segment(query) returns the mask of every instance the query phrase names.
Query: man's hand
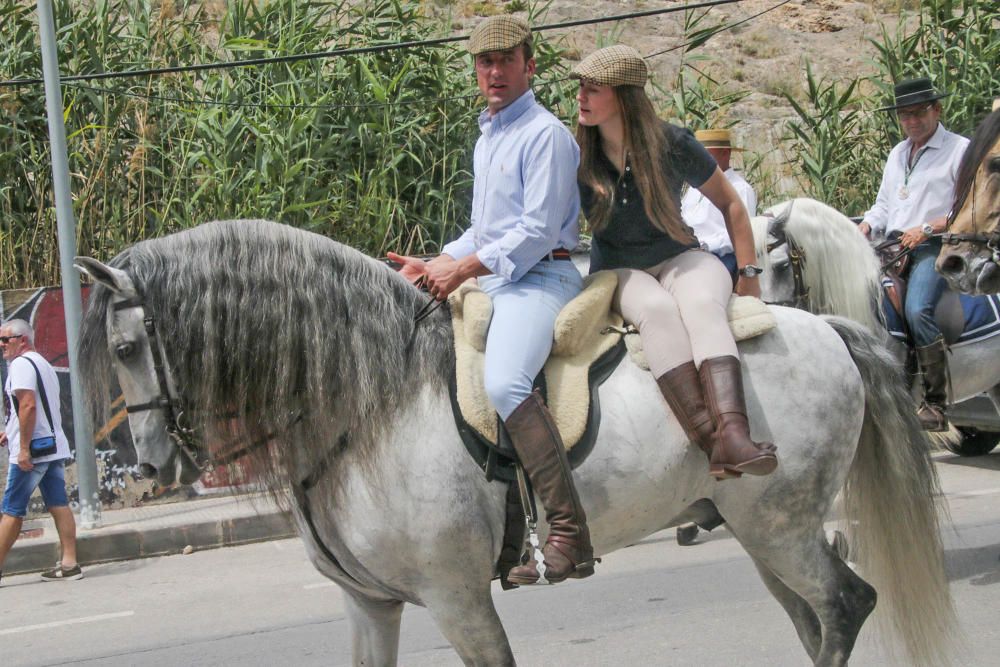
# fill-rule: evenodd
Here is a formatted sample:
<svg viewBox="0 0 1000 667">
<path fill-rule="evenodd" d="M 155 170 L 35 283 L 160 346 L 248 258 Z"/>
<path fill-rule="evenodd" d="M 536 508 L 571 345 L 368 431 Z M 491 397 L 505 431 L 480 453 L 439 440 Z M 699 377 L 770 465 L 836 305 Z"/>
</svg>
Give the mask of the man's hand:
<svg viewBox="0 0 1000 667">
<path fill-rule="evenodd" d="M 867 222 L 863 221 L 856 226 L 859 232 L 867 238 L 871 239 L 871 225 Z"/>
<path fill-rule="evenodd" d="M 442 301 L 472 275 L 467 270 L 465 263 L 456 260 L 447 255 L 441 255 L 433 261 L 427 264 L 426 271 L 428 290 L 435 299 Z"/>
<path fill-rule="evenodd" d="M 25 472 L 31 471 L 34 467 L 31 461 L 30 452 L 30 446 L 28 447 L 24 447 L 19 451 L 17 464 L 20 469 Z"/>
<path fill-rule="evenodd" d="M 900 238 L 901 245 L 907 248 L 911 249 L 915 248 L 929 238 L 922 230 L 920 225 L 904 230 Z"/>
<path fill-rule="evenodd" d="M 751 278 L 743 275 L 739 275 L 735 290 L 736 294 L 740 296 L 751 296 L 760 298 L 761 292 L 759 278 L 755 276 Z"/>
<path fill-rule="evenodd" d="M 0 447 L 5 447 L 7 444 L 7 437 L 5 432 L 0 432 Z"/>
<path fill-rule="evenodd" d="M 387 255 L 389 259 L 401 265 L 399 273 L 403 278 L 412 283 L 419 279 L 420 277 L 425 275 L 427 262 L 419 258 L 406 256 L 402 256 L 392 252 L 388 252 Z"/>
</svg>

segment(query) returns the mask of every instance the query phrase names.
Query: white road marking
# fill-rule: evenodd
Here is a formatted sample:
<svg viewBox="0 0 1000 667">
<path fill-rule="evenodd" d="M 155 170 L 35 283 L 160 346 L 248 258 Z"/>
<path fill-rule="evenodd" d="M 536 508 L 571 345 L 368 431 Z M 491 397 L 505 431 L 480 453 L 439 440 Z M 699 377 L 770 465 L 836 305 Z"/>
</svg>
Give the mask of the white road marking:
<svg viewBox="0 0 1000 667">
<path fill-rule="evenodd" d="M 949 493 L 944 495 L 950 498 L 969 498 L 990 495 L 1000 494 L 1000 488 L 992 488 L 988 489 L 984 489 L 965 492 Z"/>
<path fill-rule="evenodd" d="M 18 633 L 60 627 L 70 625 L 101 621 L 126 617 L 134 615 L 134 611 L 121 612 L 98 615 L 32 625 L 9 628 L 0 630 L 0 636 Z"/>
<path fill-rule="evenodd" d="M 332 581 L 323 582 L 314 584 L 304 585 L 303 588 L 305 590 L 309 590 L 333 586 L 337 585 Z"/>
</svg>

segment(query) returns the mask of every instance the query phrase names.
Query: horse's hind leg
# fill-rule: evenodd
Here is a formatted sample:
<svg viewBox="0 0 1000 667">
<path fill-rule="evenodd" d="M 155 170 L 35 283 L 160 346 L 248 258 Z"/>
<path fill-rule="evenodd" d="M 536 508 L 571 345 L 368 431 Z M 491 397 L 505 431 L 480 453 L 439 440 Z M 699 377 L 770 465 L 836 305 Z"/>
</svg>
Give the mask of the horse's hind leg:
<svg viewBox="0 0 1000 667">
<path fill-rule="evenodd" d="M 494 607 L 489 587 L 481 589 L 454 588 L 429 594 L 425 592 L 421 594 L 422 599 L 437 625 L 466 665 L 480 667 L 513 667 L 516 663 L 504 630 Z"/>
<path fill-rule="evenodd" d="M 754 558 L 754 563 L 765 585 L 782 606 L 790 618 L 804 647 L 812 660 L 816 661 L 822 640 L 822 628 L 819 620 L 815 613 L 805 600 L 785 585 L 766 565 Z"/>
<path fill-rule="evenodd" d="M 801 605 L 779 588 L 775 595 L 789 611 L 806 648 L 816 665 L 826 667 L 846 666 L 863 623 L 874 608 L 876 599 L 875 590 L 849 568 L 826 541 L 820 529 L 807 534 L 797 533 L 781 536 L 769 535 L 774 541 L 771 547 L 743 544 L 759 564 L 758 570 L 769 570 L 781 585 L 808 605 L 820 626 L 818 650 L 809 648 L 816 645 L 816 628 L 810 628 L 809 614 L 802 614 Z M 766 585 L 775 592 L 768 577 L 762 572 Z"/>
<path fill-rule="evenodd" d="M 401 619 L 404 603 L 397 601 L 377 601 L 345 590 L 345 601 L 352 631 L 353 645 L 353 662 L 356 667 L 393 667 L 397 662 Z"/>
</svg>

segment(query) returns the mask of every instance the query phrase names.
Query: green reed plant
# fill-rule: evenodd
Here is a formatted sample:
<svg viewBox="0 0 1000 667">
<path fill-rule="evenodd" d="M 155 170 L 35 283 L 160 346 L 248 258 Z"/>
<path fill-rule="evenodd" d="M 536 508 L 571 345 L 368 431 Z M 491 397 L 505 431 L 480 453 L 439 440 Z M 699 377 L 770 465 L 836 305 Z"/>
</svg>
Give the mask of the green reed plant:
<svg viewBox="0 0 1000 667">
<path fill-rule="evenodd" d="M 244 217 L 270 218 L 322 233 L 377 256 L 391 249 L 407 252 L 432 252 L 467 224 L 471 194 L 471 153 L 478 131 L 475 119 L 480 107 L 470 58 L 461 44 L 264 66 L 65 85 L 63 93 L 79 251 L 107 259 L 133 243 L 213 219 Z M 429 39 L 449 35 L 451 26 L 428 18 L 418 2 L 374 0 L 361 5 L 343 0 L 231 0 L 219 11 L 220 2 L 103 0 L 91 3 L 55 1 L 61 72 L 66 75 L 301 53 Z M 43 92 L 41 86 L 0 89 L 0 174 L 0 288 L 57 283 L 59 277 Z M 33 7 L 18 0 L 0 0 L 0 78 L 35 77 L 41 72 Z M 574 93 L 565 76 L 560 47 L 541 38 L 537 45 L 539 98 L 569 111 Z M 546 5 L 529 6 L 533 18 Z"/>
<path fill-rule="evenodd" d="M 875 65 L 878 71 L 873 75 L 840 82 L 827 79 L 816 80 L 808 66 L 806 70 L 806 101 L 800 104 L 790 95 L 784 95 L 798 117 L 789 123 L 785 141 L 792 167 L 804 192 L 849 214 L 861 214 L 874 202 L 886 156 L 892 145 L 903 137 L 893 114 L 876 110 L 890 103 L 894 83 L 905 78 L 928 75 L 940 90 L 955 94 L 943 100 L 945 122 L 951 130 L 968 135 L 989 110 L 991 97 L 1000 89 L 1000 42 L 996 38 L 996 28 L 1000 23 L 1000 4 L 986 0 L 921 0 L 915 25 L 902 19 L 893 31 L 882 25 L 880 40 L 871 40 L 876 49 Z"/>
</svg>

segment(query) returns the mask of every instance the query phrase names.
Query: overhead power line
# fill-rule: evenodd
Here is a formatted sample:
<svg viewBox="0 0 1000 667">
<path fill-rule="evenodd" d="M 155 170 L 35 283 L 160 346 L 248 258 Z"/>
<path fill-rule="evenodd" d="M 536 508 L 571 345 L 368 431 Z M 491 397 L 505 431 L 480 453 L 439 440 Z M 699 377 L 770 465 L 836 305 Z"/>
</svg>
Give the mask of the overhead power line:
<svg viewBox="0 0 1000 667">
<path fill-rule="evenodd" d="M 90 81 L 203 71 L 295 62 L 424 47 L 434 47 L 468 39 L 467 34 L 435 39 L 403 42 L 332 50 L 328 51 L 234 61 L 227 61 L 148 69 L 73 75 L 60 78 L 62 82 Z M 534 32 L 625 20 L 739 3 L 746 0 L 709 0 L 702 2 L 685 4 L 679 6 L 611 16 L 570 21 L 533 27 Z M 40 77 L 0 81 L 0 87 L 34 86 L 44 82 Z"/>
<path fill-rule="evenodd" d="M 87 90 L 101 94 L 119 95 L 128 97 L 197 106 L 220 106 L 234 108 L 252 108 L 279 109 L 283 108 L 304 109 L 361 109 L 457 101 L 478 97 L 478 92 L 442 98 L 397 100 L 385 102 L 345 104 L 341 103 L 325 104 L 320 103 L 310 104 L 278 103 L 220 100 L 208 98 L 186 98 L 139 92 L 118 88 L 106 88 L 77 83 L 69 83 L 67 87 Z M 686 41 L 666 49 L 648 54 L 643 58 L 650 59 L 696 44 L 702 44 L 712 37 L 746 23 L 788 3 L 792 0 L 780 0 L 778 3 L 744 19 L 717 27 Z M 564 82 L 565 78 L 548 81 L 546 85 L 553 85 Z"/>
</svg>

